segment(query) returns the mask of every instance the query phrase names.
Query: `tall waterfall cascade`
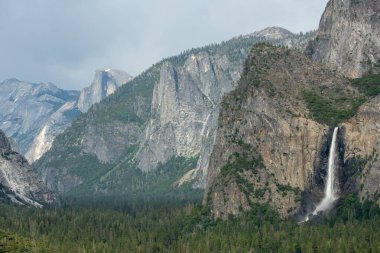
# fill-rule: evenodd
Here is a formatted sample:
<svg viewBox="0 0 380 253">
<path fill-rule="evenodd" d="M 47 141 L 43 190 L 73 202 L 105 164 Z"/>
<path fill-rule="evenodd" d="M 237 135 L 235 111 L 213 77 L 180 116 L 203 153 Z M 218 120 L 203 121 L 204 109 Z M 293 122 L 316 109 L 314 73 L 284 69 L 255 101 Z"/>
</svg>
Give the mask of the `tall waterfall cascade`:
<svg viewBox="0 0 380 253">
<path fill-rule="evenodd" d="M 333 134 L 332 140 L 329 153 L 328 166 L 327 180 L 325 186 L 325 193 L 324 197 L 320 203 L 316 206 L 315 210 L 311 213 L 313 216 L 319 214 L 317 213 L 326 211 L 331 208 L 333 204 L 338 198 L 337 193 L 335 187 L 335 175 L 337 152 L 337 141 L 338 127 L 335 127 Z M 309 213 L 304 220 L 301 222 L 309 221 Z"/>
<path fill-rule="evenodd" d="M 337 198 L 336 191 L 334 186 L 335 176 L 335 163 L 337 155 L 337 138 L 338 128 L 337 126 L 334 130 L 333 136 L 332 140 L 329 154 L 328 167 L 327 181 L 325 187 L 325 195 L 321 202 L 317 205 L 316 209 L 313 211 L 313 215 L 315 215 L 322 211 L 325 211 L 329 209 Z"/>
</svg>

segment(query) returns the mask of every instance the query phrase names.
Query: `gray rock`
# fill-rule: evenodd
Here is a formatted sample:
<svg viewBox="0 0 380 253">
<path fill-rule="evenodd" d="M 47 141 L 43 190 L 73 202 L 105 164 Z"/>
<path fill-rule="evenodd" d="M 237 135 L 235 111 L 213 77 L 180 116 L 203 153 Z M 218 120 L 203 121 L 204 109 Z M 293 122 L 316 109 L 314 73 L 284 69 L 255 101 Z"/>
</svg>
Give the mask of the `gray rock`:
<svg viewBox="0 0 380 253">
<path fill-rule="evenodd" d="M 7 80 L 0 84 L 0 126 L 13 141 L 13 145 L 20 153 L 24 155 L 31 164 L 37 160 L 50 149 L 55 138 L 65 130 L 80 113 L 80 111 L 86 111 L 95 103 L 97 103 L 107 96 L 114 93 L 116 89 L 126 82 L 131 80 L 131 76 L 122 71 L 109 69 L 104 71 L 97 70 L 94 80 L 90 87 L 83 89 L 81 93 L 77 91 L 67 91 L 59 89 L 54 84 L 33 84 L 11 79 Z"/>
<path fill-rule="evenodd" d="M 165 163 L 174 156 L 178 156 L 191 157 L 199 155 L 203 145 L 213 136 L 209 136 L 211 125 L 218 112 L 219 104 L 220 100 L 224 93 L 230 91 L 239 77 L 241 69 L 240 65 L 232 62 L 224 55 L 211 55 L 204 51 L 188 56 L 183 66 L 174 66 L 169 62 L 163 63 L 161 67 L 160 80 L 154 88 L 152 104 L 152 117 L 145 132 L 145 139 L 141 144 L 137 157 L 139 161 L 138 167 L 144 171 L 149 171 L 156 168 L 159 163 Z"/>
<path fill-rule="evenodd" d="M 11 150 L 11 145 L 8 139 L 2 131 L 0 129 L 0 151 L 3 152 L 7 152 Z"/>
<path fill-rule="evenodd" d="M 98 70 L 95 72 L 95 76 L 91 86 L 84 88 L 81 92 L 80 96 L 78 100 L 78 107 L 81 112 L 85 112 L 94 104 L 100 102 L 104 98 L 114 93 L 119 87 L 132 79 L 132 77 L 124 71 L 112 69 L 108 69 L 106 70 Z"/>
<path fill-rule="evenodd" d="M 253 203 L 261 204 L 268 203 L 283 217 L 295 214 L 301 206 L 300 199 L 300 191 L 306 191 L 312 187 L 315 168 L 328 126 L 317 122 L 310 117 L 305 101 L 302 97 L 302 92 L 306 90 L 319 90 L 318 87 L 323 87 L 327 93 L 336 89 L 340 90 L 342 94 L 355 94 L 355 90 L 349 87 L 347 81 L 339 75 L 312 61 L 299 52 L 270 46 L 261 45 L 254 47 L 245 67 L 244 72 L 237 88 L 223 97 L 219 119 L 216 140 L 209 163 L 207 174 L 207 185 L 204 202 L 210 206 L 214 217 L 226 218 L 230 214 L 235 215 L 251 209 Z"/>
<path fill-rule="evenodd" d="M 46 124 L 51 121 L 52 115 L 66 106 L 65 103 L 76 101 L 80 92 L 72 91 L 66 91 L 59 89 L 54 85 L 50 83 L 33 84 L 20 81 L 14 79 L 10 79 L 0 83 L 0 127 L 11 139 L 17 143 L 18 151 L 23 154 L 29 153 L 35 143 L 35 139 Z"/>
<path fill-rule="evenodd" d="M 48 189 L 41 179 L 31 168 L 25 158 L 16 152 L 12 151 L 8 140 L 4 133 L 0 129 L 0 190 L 2 195 L 6 195 L 9 200 L 18 204 L 29 205 L 41 208 L 43 203 L 50 203 L 54 201 L 55 197 Z"/>
<path fill-rule="evenodd" d="M 316 39 L 311 41 L 306 51 L 312 58 L 338 70 L 346 76 L 352 78 L 356 78 L 361 76 L 368 71 L 371 66 L 378 63 L 380 59 L 380 2 L 377 0 L 330 0 L 320 22 L 319 28 Z"/>
<path fill-rule="evenodd" d="M 73 182 L 86 185 L 87 178 L 82 177 L 86 165 L 76 161 L 83 161 L 89 154 L 98 160 L 97 167 L 109 169 L 98 181 L 92 180 L 92 189 L 100 189 L 106 191 L 124 189 L 122 176 L 128 174 L 124 169 L 128 168 L 139 169 L 147 173 L 177 157 L 199 157 L 196 168 L 192 168 L 191 173 L 185 173 L 185 179 L 178 178 L 178 182 L 193 181 L 195 187 L 205 188 L 209 157 L 213 149 L 217 127 L 220 103 L 224 94 L 234 89 L 252 45 L 261 42 L 266 42 L 302 48 L 313 34 L 301 35 L 294 35 L 287 31 L 279 28 L 270 28 L 259 33 L 237 37 L 223 43 L 190 50 L 178 56 L 168 58 L 156 64 L 121 88 L 106 100 L 96 104 L 62 135 L 53 146 L 52 150 L 44 156 L 37 165 L 40 172 L 54 189 L 61 189 L 63 193 L 76 187 L 72 183 L 65 185 L 65 178 L 76 178 Z"/>
<path fill-rule="evenodd" d="M 63 132 L 80 113 L 80 112 L 76 106 L 76 101 L 68 101 L 61 107 L 51 115 L 42 127 L 38 133 L 35 137 L 31 146 L 28 150 L 25 155 L 26 159 L 31 163 L 33 163 L 41 157 L 45 153 L 50 149 L 56 136 L 57 136 Z"/>
<path fill-rule="evenodd" d="M 285 29 L 280 27 L 269 27 L 259 31 L 255 32 L 249 35 L 249 36 L 256 37 L 260 37 L 265 38 L 269 40 L 282 40 L 293 37 L 294 35 L 293 33 L 288 30 Z"/>
</svg>

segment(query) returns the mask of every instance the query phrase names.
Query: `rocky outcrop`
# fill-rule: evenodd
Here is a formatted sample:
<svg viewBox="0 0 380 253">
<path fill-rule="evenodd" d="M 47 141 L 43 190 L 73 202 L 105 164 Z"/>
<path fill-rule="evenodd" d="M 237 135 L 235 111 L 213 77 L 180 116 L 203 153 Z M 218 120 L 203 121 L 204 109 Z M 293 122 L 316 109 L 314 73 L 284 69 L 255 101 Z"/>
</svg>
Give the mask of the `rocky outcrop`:
<svg viewBox="0 0 380 253">
<path fill-rule="evenodd" d="M 94 104 L 99 102 L 106 97 L 114 93 L 119 87 L 132 79 L 132 77 L 127 73 L 123 71 L 114 69 L 109 69 L 105 70 L 98 70 L 95 72 L 95 76 L 91 86 L 84 88 L 81 92 L 80 96 L 78 100 L 78 107 L 81 112 L 85 112 Z"/>
<path fill-rule="evenodd" d="M 272 28 L 257 34 L 237 37 L 223 43 L 190 50 L 178 56 L 168 58 L 154 65 L 149 69 L 123 86 L 107 99 L 94 105 L 87 113 L 83 115 L 56 141 L 51 151 L 46 154 L 37 165 L 41 172 L 54 188 L 59 179 L 74 177 L 82 179 L 74 181 L 81 185 L 86 185 L 87 180 L 81 176 L 87 166 L 78 161 L 85 161 L 89 155 L 97 160 L 97 167 L 108 171 L 101 176 L 101 187 L 98 179 L 91 182 L 93 189 L 104 191 L 123 189 L 123 176 L 129 175 L 131 170 L 150 172 L 176 158 L 181 157 L 198 159 L 197 167 L 184 172 L 185 179 L 178 178 L 169 184 L 192 181 L 196 187 L 205 188 L 209 157 L 214 145 L 221 99 L 223 95 L 235 87 L 242 71 L 245 60 L 249 53 L 251 46 L 259 42 L 268 41 L 277 44 L 302 47 L 311 35 L 293 35 L 288 31 L 278 28 Z M 70 183 L 69 187 L 57 187 L 66 190 L 72 190 L 74 186 Z M 63 154 L 71 159 L 62 159 Z M 270 32 L 276 33 L 272 38 Z"/>
<path fill-rule="evenodd" d="M 145 73 L 131 80 L 127 85 L 123 85 L 103 103 L 95 103 L 85 114 L 81 114 L 64 132 L 56 138 L 51 149 L 34 164 L 36 170 L 41 176 L 47 184 L 50 189 L 59 193 L 65 193 L 80 185 L 91 182 L 90 188 L 97 183 L 97 180 L 107 172 L 111 168 L 123 159 L 128 154 L 129 150 L 137 145 L 141 139 L 143 126 L 149 116 L 151 99 L 145 95 L 151 92 L 155 78 Z M 94 188 L 89 189 L 93 195 Z"/>
<path fill-rule="evenodd" d="M 29 205 L 38 207 L 42 207 L 42 203 L 52 203 L 55 199 L 54 195 L 50 192 L 42 181 L 38 176 L 31 168 L 26 160 L 16 152 L 12 151 L 8 140 L 4 133 L 0 129 L 0 187 L 1 195 L 13 202 L 24 205 Z"/>
<path fill-rule="evenodd" d="M 140 146 L 137 156 L 139 168 L 144 171 L 149 171 L 155 169 L 159 163 L 165 163 L 174 156 L 194 157 L 199 156 L 197 167 L 193 172 L 193 176 L 196 180 L 195 187 L 205 188 L 208 164 L 215 140 L 220 104 L 223 95 L 235 88 L 240 76 L 244 61 L 248 55 L 251 46 L 258 42 L 265 41 L 276 44 L 292 47 L 302 47 L 312 35 L 296 35 L 285 29 L 277 27 L 271 27 L 245 36 L 236 38 L 213 48 L 205 48 L 189 54 L 183 60 L 183 65 L 177 65 L 167 61 L 161 66 L 160 75 L 160 80 L 154 88 L 152 103 L 152 116 L 145 132 L 145 139 Z M 189 178 L 188 174 L 184 175 Z"/>
<path fill-rule="evenodd" d="M 338 70 L 346 76 L 352 78 L 358 78 L 368 71 L 372 66 L 378 64 L 380 59 L 380 2 L 377 0 L 330 0 L 322 17 L 317 35 L 315 39 L 311 41 L 306 51 L 312 58 Z"/>
<path fill-rule="evenodd" d="M 287 38 L 291 38 L 294 37 L 294 34 L 288 30 L 285 29 L 280 27 L 269 27 L 264 29 L 253 33 L 248 36 L 259 37 L 260 37 L 271 40 L 283 40 Z"/>
<path fill-rule="evenodd" d="M 235 215 L 245 210 L 249 210 L 255 204 L 268 202 L 284 217 L 294 214 L 301 208 L 301 192 L 306 191 L 315 185 L 315 167 L 321 162 L 320 152 L 328 135 L 328 126 L 315 120 L 309 111 L 305 95 L 308 91 L 322 94 L 327 98 L 337 90 L 342 94 L 358 94 L 356 90 L 350 87 L 348 81 L 328 69 L 312 61 L 296 51 L 278 48 L 266 45 L 254 46 L 241 79 L 237 88 L 226 95 L 221 103 L 222 107 L 219 117 L 219 123 L 215 146 L 211 156 L 208 170 L 207 187 L 204 202 L 210 205 L 214 216 L 224 218 L 231 214 Z"/>
<path fill-rule="evenodd" d="M 85 112 L 95 103 L 99 102 L 106 97 L 114 93 L 116 89 L 133 78 L 123 71 L 109 69 L 102 71 L 100 70 L 96 71 L 94 80 L 91 86 L 83 89 L 81 93 L 77 91 L 67 91 L 59 89 L 54 84 L 33 84 L 19 81 L 15 79 L 10 79 L 5 81 L 0 84 L 0 91 L 2 95 L 0 97 L 0 126 L 12 139 L 17 147 L 19 152 L 24 155 L 30 163 L 34 162 L 50 149 L 55 138 L 64 131 L 81 112 Z"/>
<path fill-rule="evenodd" d="M 76 106 L 76 101 L 68 101 L 55 112 L 50 116 L 36 136 L 33 141 L 32 146 L 28 150 L 25 155 L 26 159 L 31 163 L 33 163 L 39 159 L 44 154 L 50 149 L 56 136 L 62 133 L 80 113 Z"/>
<path fill-rule="evenodd" d="M 380 96 L 377 96 L 360 108 L 357 115 L 347 122 L 343 123 L 345 150 L 344 161 L 346 166 L 345 170 L 346 172 L 341 181 L 345 184 L 341 185 L 351 191 L 358 192 L 362 200 L 370 199 L 377 200 L 380 205 L 380 161 L 379 157 L 380 147 L 380 125 L 379 121 L 380 117 Z M 355 188 L 347 188 L 351 186 Z"/>
<path fill-rule="evenodd" d="M 230 61 L 227 56 L 216 55 L 215 56 L 203 51 L 198 53 L 189 55 L 182 66 L 176 66 L 169 62 L 162 64 L 160 72 L 160 80 L 154 88 L 152 103 L 152 115 L 145 133 L 146 139 L 142 142 L 140 151 L 137 155 L 139 162 L 138 167 L 144 171 L 149 171 L 156 168 L 159 163 L 165 163 L 174 156 L 193 157 L 199 155 L 203 145 L 208 141 L 212 141 L 212 137 L 210 133 L 216 123 L 216 116 L 219 111 L 219 105 L 222 95 L 232 89 L 240 74 L 241 66 Z"/>
<path fill-rule="evenodd" d="M 0 83 L 0 127 L 11 139 L 17 143 L 18 151 L 23 154 L 34 152 L 34 146 L 38 144 L 36 139 L 47 124 L 55 118 L 54 114 L 59 111 L 63 110 L 67 107 L 67 103 L 72 103 L 77 100 L 80 92 L 72 91 L 66 91 L 59 89 L 54 85 L 49 83 L 45 84 L 35 84 L 23 82 L 15 79 L 10 79 Z M 75 115 L 69 112 L 64 115 L 71 120 L 75 119 Z M 28 155 L 29 161 L 34 161 L 35 157 Z"/>
</svg>

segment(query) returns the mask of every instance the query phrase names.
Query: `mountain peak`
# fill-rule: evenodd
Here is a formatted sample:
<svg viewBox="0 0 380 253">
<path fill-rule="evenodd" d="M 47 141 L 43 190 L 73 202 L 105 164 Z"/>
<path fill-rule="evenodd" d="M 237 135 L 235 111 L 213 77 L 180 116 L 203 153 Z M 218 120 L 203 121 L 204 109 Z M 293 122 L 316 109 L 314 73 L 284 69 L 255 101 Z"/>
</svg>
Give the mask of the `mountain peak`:
<svg viewBox="0 0 380 253">
<path fill-rule="evenodd" d="M 107 69 L 105 70 L 96 70 L 95 73 L 94 79 L 90 87 L 84 88 L 82 91 L 78 101 L 78 107 L 82 112 L 86 112 L 94 103 L 100 102 L 103 98 L 112 94 L 122 85 L 131 80 L 133 78 L 126 72 L 121 70 L 113 69 Z"/>
<path fill-rule="evenodd" d="M 280 27 L 272 26 L 274 27 L 268 27 L 262 30 L 253 33 L 249 36 L 256 37 L 263 37 L 269 39 L 284 39 L 288 37 L 293 36 L 294 34 L 288 30 Z"/>
<path fill-rule="evenodd" d="M 337 70 L 344 75 L 350 78 L 357 78 L 368 72 L 371 68 L 377 65 L 380 60 L 380 28 L 379 24 L 380 8 L 380 2 L 377 0 L 355 1 L 343 0 L 330 0 L 322 17 L 320 23 L 316 38 L 309 43 L 306 54 L 310 55 L 313 59 Z"/>
</svg>

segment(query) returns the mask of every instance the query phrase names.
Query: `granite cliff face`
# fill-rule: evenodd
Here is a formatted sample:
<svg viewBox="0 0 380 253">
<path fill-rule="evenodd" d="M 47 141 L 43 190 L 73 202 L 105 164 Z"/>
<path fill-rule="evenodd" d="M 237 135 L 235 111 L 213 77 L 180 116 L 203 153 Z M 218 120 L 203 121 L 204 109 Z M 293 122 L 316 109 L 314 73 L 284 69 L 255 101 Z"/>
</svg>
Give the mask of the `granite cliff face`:
<svg viewBox="0 0 380 253">
<path fill-rule="evenodd" d="M 217 47 L 213 50 L 204 49 L 190 54 L 183 60 L 183 64 L 178 66 L 165 61 L 160 70 L 160 79 L 153 92 L 151 119 L 145 133 L 145 139 L 142 143 L 136 157 L 139 161 L 137 167 L 143 171 L 149 171 L 155 169 L 158 164 L 167 162 L 173 157 L 193 157 L 200 156 L 192 177 L 185 175 L 187 179 L 196 179 L 195 187 L 205 188 L 208 163 L 215 139 L 220 105 L 223 95 L 235 88 L 251 45 L 261 41 L 301 48 L 312 35 L 302 36 L 296 36 L 287 30 L 279 27 L 271 27 L 252 34 L 234 39 Z"/>
<path fill-rule="evenodd" d="M 72 103 L 77 100 L 80 92 L 72 91 L 66 91 L 59 89 L 52 84 L 33 84 L 24 82 L 14 79 L 10 79 L 0 83 L 0 127 L 11 139 L 17 143 L 18 151 L 22 154 L 28 154 L 28 158 L 33 161 L 34 157 L 30 155 L 33 151 L 36 140 L 35 139 L 40 133 L 48 122 L 52 121 L 52 115 L 59 111 L 63 111 Z M 75 119 L 75 114 L 69 111 L 64 115 L 71 120 Z"/>
<path fill-rule="evenodd" d="M 127 73 L 123 71 L 114 69 L 108 69 L 106 70 L 98 70 L 95 72 L 95 76 L 91 86 L 87 87 L 82 90 L 78 100 L 77 106 L 81 112 L 85 112 L 94 104 L 99 102 L 106 97 L 112 94 L 122 85 L 126 83 L 133 78 Z"/>
<path fill-rule="evenodd" d="M 33 163 L 36 161 L 45 153 L 50 149 L 56 136 L 62 133 L 80 113 L 80 112 L 76 106 L 76 101 L 68 101 L 63 105 L 56 111 L 52 113 L 46 121 L 41 127 L 39 132 L 34 138 L 32 144 L 26 152 L 25 157 L 29 163 Z"/>
<path fill-rule="evenodd" d="M 376 200 L 380 205 L 380 162 L 379 158 L 380 148 L 380 125 L 379 121 L 380 117 L 380 96 L 377 96 L 361 107 L 355 117 L 354 117 L 341 125 L 344 130 L 344 141 L 345 147 L 344 158 L 345 170 L 340 181 L 342 182 L 342 188 L 352 192 L 358 192 L 362 200 L 369 199 Z"/>
<path fill-rule="evenodd" d="M 311 41 L 306 51 L 313 59 L 328 65 L 342 73 L 346 76 L 352 78 L 356 78 L 361 76 L 369 70 L 371 66 L 378 64 L 380 59 L 380 2 L 377 0 L 330 0 L 322 17 L 317 35 L 315 39 Z"/>
<path fill-rule="evenodd" d="M 233 87 L 240 75 L 241 66 L 229 60 L 227 56 L 217 55 L 211 55 L 205 51 L 189 55 L 185 60 L 183 66 L 176 66 L 169 62 L 164 62 L 161 67 L 160 72 L 160 80 L 155 86 L 153 92 L 151 118 L 145 133 L 146 139 L 142 142 L 141 147 L 137 155 L 139 161 L 138 166 L 141 170 L 145 171 L 154 170 L 159 163 L 165 163 L 173 156 L 193 157 L 199 154 L 203 145 L 208 141 L 212 141 L 213 136 L 209 135 L 216 124 L 216 120 L 219 109 L 219 103 L 221 98 L 224 93 L 230 91 Z"/>
<path fill-rule="evenodd" d="M 38 176 L 31 168 L 26 160 L 16 152 L 12 151 L 10 144 L 4 133 L 0 129 L 0 199 L 3 201 L 11 201 L 20 204 L 41 207 L 43 203 L 52 203 L 55 199 L 54 195 L 50 192 L 42 181 Z"/>
<path fill-rule="evenodd" d="M 266 45 L 260 45 L 254 47 L 248 60 L 238 87 L 223 98 L 221 111 L 219 117 L 219 126 L 214 150 L 211 156 L 208 170 L 207 187 L 204 202 L 212 207 L 213 216 L 226 218 L 228 214 L 236 215 L 242 211 L 247 211 L 255 204 L 268 202 L 273 207 L 284 217 L 297 213 L 301 207 L 301 192 L 307 191 L 313 187 L 315 198 L 321 197 L 324 188 L 316 179 L 317 168 L 323 161 L 321 151 L 328 137 L 329 127 L 309 109 L 309 94 L 316 96 L 322 95 L 327 102 L 359 99 L 360 95 L 358 91 L 351 87 L 346 79 L 330 70 L 310 60 L 297 51 L 278 48 Z M 351 101 L 344 104 L 337 104 L 333 107 L 349 108 Z M 338 96 L 347 96 L 344 99 Z"/>
<path fill-rule="evenodd" d="M 197 49 L 190 50 L 180 55 L 166 59 L 156 64 L 121 88 L 108 98 L 94 106 L 58 139 L 51 151 L 44 156 L 38 165 L 40 171 L 52 187 L 66 192 L 80 185 L 86 185 L 88 181 L 82 177 L 86 165 L 76 161 L 91 157 L 102 176 L 92 182 L 90 187 L 99 191 L 106 191 L 123 189 L 130 171 L 152 173 L 159 167 L 174 163 L 172 159 L 195 159 L 199 162 L 191 169 L 192 173 L 185 171 L 186 179 L 180 182 L 196 180 L 196 187 L 204 187 L 209 159 L 215 139 L 220 102 L 223 95 L 235 87 L 250 49 L 255 43 L 266 41 L 282 45 L 284 44 L 302 48 L 313 34 L 302 35 L 294 35 L 284 30 L 278 31 L 278 27 L 262 31 L 267 36 L 255 35 L 241 36 L 220 44 Z M 68 184 L 70 187 L 57 187 L 57 182 L 66 177 L 75 177 L 74 184 Z M 275 39 L 269 36 L 270 31 L 276 31 Z M 67 161 L 62 158 L 68 154 L 72 161 Z M 170 185 L 181 178 L 174 178 Z"/>
<path fill-rule="evenodd" d="M 328 155 L 333 126 L 339 126 L 336 183 L 339 196 L 355 193 L 359 194 L 362 200 L 370 199 L 380 202 L 379 186 L 380 176 L 378 157 L 379 153 L 379 136 L 380 96 L 370 98 L 379 93 L 376 89 L 380 77 L 375 74 L 378 69 L 380 46 L 380 2 L 376 0 L 363 1 L 359 0 L 330 0 L 321 20 L 316 38 L 311 40 L 305 53 L 324 65 L 320 65 L 292 52 L 264 46 L 254 48 L 246 66 L 238 87 L 223 98 L 216 143 L 210 160 L 206 192 L 204 203 L 211 206 L 213 216 L 226 218 L 229 213 L 235 215 L 249 210 L 256 204 L 269 203 L 283 217 L 313 210 L 313 206 L 321 200 L 326 179 Z M 363 77 L 363 81 L 347 81 L 340 74 L 350 78 Z"/>
<path fill-rule="evenodd" d="M 32 163 L 39 159 L 42 155 L 50 149 L 56 136 L 62 133 L 81 112 L 87 111 L 89 107 L 103 99 L 114 92 L 119 87 L 131 79 L 129 75 L 123 71 L 110 69 L 103 71 L 96 71 L 94 80 L 91 86 L 82 90 L 82 92 L 61 90 L 52 84 L 33 84 L 19 81 L 15 79 L 10 79 L 5 81 L 0 84 L 0 90 L 2 95 L 0 97 L 0 126 L 13 141 L 21 154 L 24 154 L 27 160 Z"/>
</svg>

